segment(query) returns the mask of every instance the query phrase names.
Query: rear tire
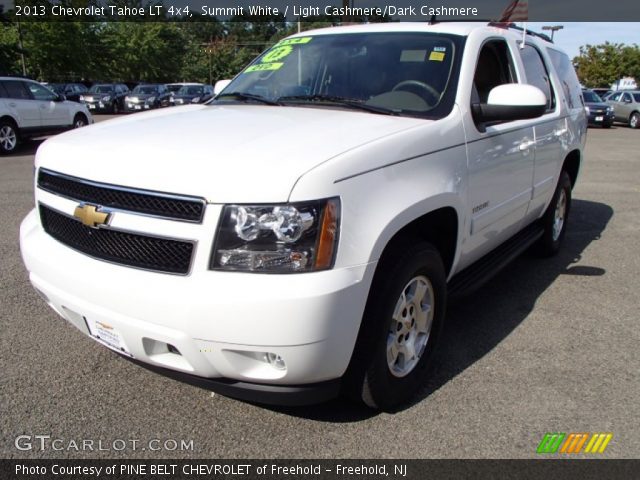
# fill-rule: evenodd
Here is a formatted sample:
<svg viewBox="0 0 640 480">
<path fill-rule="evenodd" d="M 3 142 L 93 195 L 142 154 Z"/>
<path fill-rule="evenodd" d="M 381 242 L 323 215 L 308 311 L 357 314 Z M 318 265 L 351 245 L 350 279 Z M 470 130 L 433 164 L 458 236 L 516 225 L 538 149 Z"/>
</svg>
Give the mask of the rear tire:
<svg viewBox="0 0 640 480">
<path fill-rule="evenodd" d="M 439 252 L 431 245 L 425 242 L 403 244 L 395 248 L 382 258 L 372 285 L 357 343 L 345 380 L 347 392 L 351 397 L 364 403 L 373 409 L 392 411 L 409 401 L 425 383 L 427 370 L 444 320 L 446 300 L 446 274 Z"/>
<path fill-rule="evenodd" d="M 2 120 L 0 123 L 0 154 L 8 154 L 12 153 L 17 149 L 19 142 L 19 136 L 18 131 L 15 125 L 12 121 L 8 120 Z"/>
<path fill-rule="evenodd" d="M 541 220 L 544 230 L 543 236 L 538 241 L 536 245 L 537 252 L 540 256 L 547 257 L 555 255 L 559 250 L 565 235 L 571 206 L 571 195 L 572 187 L 571 180 L 566 171 L 562 171 L 553 198 Z"/>
</svg>

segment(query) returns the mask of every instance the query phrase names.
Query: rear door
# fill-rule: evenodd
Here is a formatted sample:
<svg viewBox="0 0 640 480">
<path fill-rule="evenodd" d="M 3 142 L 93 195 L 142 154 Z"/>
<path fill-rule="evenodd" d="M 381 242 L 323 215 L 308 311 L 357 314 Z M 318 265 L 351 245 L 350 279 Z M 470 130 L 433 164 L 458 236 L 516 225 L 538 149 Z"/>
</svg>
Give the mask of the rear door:
<svg viewBox="0 0 640 480">
<path fill-rule="evenodd" d="M 18 127 L 22 129 L 27 128 L 35 128 L 40 126 L 41 119 L 38 105 L 33 100 L 28 90 L 22 81 L 18 80 L 1 80 L 4 89 L 4 93 L 7 97 L 4 101 L 6 107 L 18 123 Z"/>
<path fill-rule="evenodd" d="M 526 78 L 526 83 L 541 89 L 547 98 L 547 106 L 545 114 L 536 120 L 534 128 L 535 150 L 535 155 L 531 202 L 528 213 L 528 217 L 537 218 L 541 213 L 551 197 L 556 184 L 561 161 L 566 153 L 564 147 L 568 136 L 567 119 L 561 113 L 561 107 L 557 101 L 557 97 L 551 84 L 550 69 L 540 49 L 534 45 L 527 42 L 519 51 Z"/>
</svg>

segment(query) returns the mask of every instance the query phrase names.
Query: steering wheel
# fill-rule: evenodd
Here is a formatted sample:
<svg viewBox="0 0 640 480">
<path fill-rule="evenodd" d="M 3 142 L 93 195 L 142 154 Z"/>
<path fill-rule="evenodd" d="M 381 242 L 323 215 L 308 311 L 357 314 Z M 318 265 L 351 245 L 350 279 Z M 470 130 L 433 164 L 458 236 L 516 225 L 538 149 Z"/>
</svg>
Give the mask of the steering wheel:
<svg viewBox="0 0 640 480">
<path fill-rule="evenodd" d="M 440 99 L 440 93 L 436 89 L 429 85 L 423 82 L 416 80 L 406 80 L 400 82 L 393 87 L 392 91 L 404 90 L 411 91 L 417 89 L 409 87 L 416 87 L 422 91 L 429 94 L 429 98 L 435 101 L 430 103 L 423 95 L 419 95 L 431 106 L 437 104 Z"/>
</svg>

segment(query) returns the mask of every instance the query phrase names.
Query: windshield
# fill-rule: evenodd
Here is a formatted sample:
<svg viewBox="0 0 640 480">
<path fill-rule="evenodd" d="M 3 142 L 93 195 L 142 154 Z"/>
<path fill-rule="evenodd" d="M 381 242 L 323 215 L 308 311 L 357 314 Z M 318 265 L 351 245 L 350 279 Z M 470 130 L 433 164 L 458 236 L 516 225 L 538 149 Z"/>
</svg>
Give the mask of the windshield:
<svg viewBox="0 0 640 480">
<path fill-rule="evenodd" d="M 105 85 L 95 85 L 91 87 L 90 92 L 95 93 L 111 93 L 115 90 L 113 86 Z"/>
<path fill-rule="evenodd" d="M 584 90 L 583 95 L 585 102 L 590 103 L 602 103 L 602 99 L 594 92 L 590 91 L 585 91 Z"/>
<path fill-rule="evenodd" d="M 176 93 L 179 95 L 191 96 L 192 95 L 202 95 L 203 93 L 203 87 L 199 86 L 184 86 Z"/>
<path fill-rule="evenodd" d="M 442 117 L 451 111 L 455 94 L 455 82 L 463 41 L 462 36 L 409 32 L 375 32 L 310 36 L 285 39 L 263 54 L 231 82 L 219 97 L 218 102 L 245 101 L 251 96 L 258 97 L 267 102 L 289 105 L 319 105 L 337 103 L 348 99 L 348 107 L 357 103 L 379 113 L 384 110 L 398 114 L 429 117 Z M 234 92 L 247 95 L 233 97 Z"/>
<path fill-rule="evenodd" d="M 48 84 L 47 87 L 57 93 L 63 93 L 64 91 L 65 84 Z"/>
<path fill-rule="evenodd" d="M 137 86 L 133 89 L 132 93 L 135 94 L 153 94 L 157 93 L 157 87 L 155 86 L 151 86 L 148 85 L 144 86 Z"/>
</svg>

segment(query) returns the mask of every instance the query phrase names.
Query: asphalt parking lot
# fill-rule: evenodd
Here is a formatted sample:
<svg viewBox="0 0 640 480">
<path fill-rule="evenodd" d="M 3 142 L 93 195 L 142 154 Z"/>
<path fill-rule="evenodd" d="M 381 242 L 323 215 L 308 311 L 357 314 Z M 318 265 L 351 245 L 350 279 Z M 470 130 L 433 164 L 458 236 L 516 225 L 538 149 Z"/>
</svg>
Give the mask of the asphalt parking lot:
<svg viewBox="0 0 640 480">
<path fill-rule="evenodd" d="M 379 414 L 341 401 L 305 408 L 269 408 L 236 401 L 159 376 L 129 362 L 87 338 L 52 312 L 31 288 L 20 257 L 18 242 L 19 222 L 33 206 L 33 156 L 38 142 L 27 143 L 14 156 L 0 157 L 0 163 L 0 457 L 285 458 L 531 458 L 546 432 L 612 432 L 613 438 L 602 458 L 640 458 L 640 334 L 638 314 L 640 211 L 640 132 L 618 125 L 610 130 L 590 129 L 584 166 L 574 197 L 570 225 L 561 254 L 545 261 L 525 254 L 473 295 L 450 306 L 443 340 L 428 386 L 414 404 L 395 414 Z M 94 439 L 94 451 L 41 449 L 35 439 L 31 450 L 20 450 L 14 445 L 18 435 L 49 435 L 61 445 Z M 166 440 L 190 442 L 193 448 L 181 450 Z M 127 447 L 120 452 L 114 440 L 126 440 Z M 96 450 L 99 439 L 107 450 Z"/>
</svg>

